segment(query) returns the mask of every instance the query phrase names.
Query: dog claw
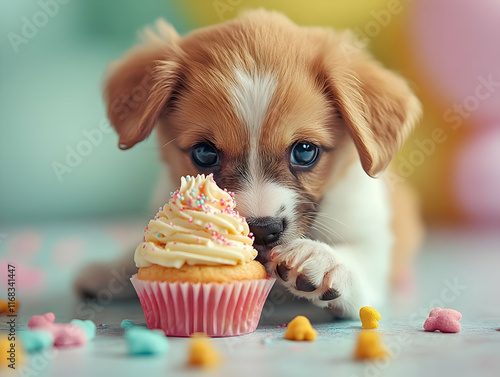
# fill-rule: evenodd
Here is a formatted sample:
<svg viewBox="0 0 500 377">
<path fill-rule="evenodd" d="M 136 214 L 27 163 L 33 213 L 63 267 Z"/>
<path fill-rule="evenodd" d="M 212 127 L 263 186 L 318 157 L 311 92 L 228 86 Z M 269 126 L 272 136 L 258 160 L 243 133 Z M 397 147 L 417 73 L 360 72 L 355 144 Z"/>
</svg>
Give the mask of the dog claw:
<svg viewBox="0 0 500 377">
<path fill-rule="evenodd" d="M 336 290 L 333 288 L 331 288 L 323 294 L 320 298 L 320 300 L 325 301 L 333 300 L 339 297 L 340 297 L 340 293 Z"/>
<path fill-rule="evenodd" d="M 90 290 L 83 290 L 79 292 L 81 298 L 86 299 L 93 299 L 97 298 L 97 297 L 96 293 Z"/>
<path fill-rule="evenodd" d="M 290 269 L 290 268 L 283 264 L 279 264 L 278 266 L 277 264 L 276 271 L 277 275 L 282 279 L 280 280 L 287 281 L 288 279 L 288 273 Z"/>
<path fill-rule="evenodd" d="M 308 292 L 312 292 L 316 290 L 318 288 L 310 282 L 303 274 L 299 274 L 296 280 L 296 289 L 300 291 Z"/>
</svg>

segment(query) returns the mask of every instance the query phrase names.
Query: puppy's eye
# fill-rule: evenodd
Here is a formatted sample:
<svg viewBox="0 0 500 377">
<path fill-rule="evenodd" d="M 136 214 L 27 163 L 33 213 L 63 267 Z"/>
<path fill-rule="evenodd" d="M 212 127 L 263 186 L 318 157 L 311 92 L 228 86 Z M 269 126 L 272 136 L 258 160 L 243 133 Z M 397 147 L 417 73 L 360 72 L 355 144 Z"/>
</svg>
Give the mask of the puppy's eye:
<svg viewBox="0 0 500 377">
<path fill-rule="evenodd" d="M 311 143 L 305 142 L 297 142 L 293 147 L 291 153 L 291 164 L 296 166 L 300 166 L 307 167 L 312 165 L 317 159 L 319 151 L 319 148 L 315 145 Z"/>
<path fill-rule="evenodd" d="M 219 155 L 217 150 L 211 144 L 205 143 L 200 143 L 193 147 L 191 155 L 194 163 L 199 166 L 203 168 L 212 167 L 219 163 Z"/>
</svg>

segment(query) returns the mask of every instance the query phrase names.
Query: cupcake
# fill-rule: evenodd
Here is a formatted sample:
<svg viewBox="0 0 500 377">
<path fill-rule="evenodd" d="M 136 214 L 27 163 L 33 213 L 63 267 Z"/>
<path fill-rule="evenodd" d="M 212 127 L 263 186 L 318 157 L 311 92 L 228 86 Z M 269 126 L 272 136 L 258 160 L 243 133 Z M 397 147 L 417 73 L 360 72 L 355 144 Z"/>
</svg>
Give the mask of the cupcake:
<svg viewBox="0 0 500 377">
<path fill-rule="evenodd" d="M 145 315 L 147 326 L 151 329 L 161 329 L 169 336 L 188 336 L 197 332 L 202 332 L 210 336 L 230 336 L 246 334 L 255 330 L 266 298 L 275 280 L 266 274 L 264 266 L 254 260 L 258 252 L 252 247 L 253 239 L 246 221 L 235 210 L 234 194 L 219 188 L 211 175 L 199 175 L 182 177 L 180 189 L 172 193 L 169 201 L 147 225 L 142 243 L 137 247 L 134 258 L 139 271 L 131 280 L 138 295 Z"/>
</svg>

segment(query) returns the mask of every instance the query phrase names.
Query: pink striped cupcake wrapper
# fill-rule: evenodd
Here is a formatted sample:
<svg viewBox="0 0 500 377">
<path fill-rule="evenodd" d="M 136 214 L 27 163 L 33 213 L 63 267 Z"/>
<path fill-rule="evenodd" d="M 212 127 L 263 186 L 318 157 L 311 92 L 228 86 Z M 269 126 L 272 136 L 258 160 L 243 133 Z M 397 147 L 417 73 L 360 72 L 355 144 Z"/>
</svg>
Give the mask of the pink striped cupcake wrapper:
<svg viewBox="0 0 500 377">
<path fill-rule="evenodd" d="M 275 281 L 272 277 L 264 279 L 226 283 L 198 283 L 164 282 L 140 280 L 134 275 L 131 280 L 140 300 L 145 315 L 147 326 L 151 329 L 162 329 L 167 336 L 175 336 L 186 337 L 196 332 L 202 332 L 212 337 L 218 337 L 242 335 L 254 331 L 258 324 L 264 303 Z"/>
</svg>

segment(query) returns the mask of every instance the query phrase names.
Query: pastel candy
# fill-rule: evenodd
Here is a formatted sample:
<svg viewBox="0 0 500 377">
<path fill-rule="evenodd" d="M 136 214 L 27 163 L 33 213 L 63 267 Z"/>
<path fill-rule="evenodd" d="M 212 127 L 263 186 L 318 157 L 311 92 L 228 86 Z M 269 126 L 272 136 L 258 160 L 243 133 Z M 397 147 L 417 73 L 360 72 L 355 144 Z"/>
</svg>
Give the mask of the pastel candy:
<svg viewBox="0 0 500 377">
<path fill-rule="evenodd" d="M 201 333 L 196 333 L 191 335 L 192 339 L 189 346 L 189 355 L 188 364 L 192 366 L 199 367 L 208 367 L 212 368 L 218 366 L 220 363 L 221 359 L 220 355 L 209 339 L 205 334 Z"/>
<path fill-rule="evenodd" d="M 359 334 L 354 356 L 359 360 L 366 360 L 384 358 L 388 356 L 388 354 L 380 338 L 380 334 L 378 332 L 366 330 L 362 330 Z"/>
<path fill-rule="evenodd" d="M 121 323 L 121 328 L 125 330 L 129 329 L 135 326 L 134 322 L 128 319 L 124 319 Z"/>
<path fill-rule="evenodd" d="M 3 370 L 8 368 L 12 371 L 8 366 L 12 363 L 9 359 L 11 356 L 12 343 L 3 332 L 0 336 L 0 371 L 0 375 L 4 376 L 17 376 L 20 374 L 14 373 L 8 374 Z M 15 342 L 15 362 L 16 370 L 20 366 L 25 362 L 25 357 L 23 349 L 21 346 L 21 342 Z"/>
<path fill-rule="evenodd" d="M 87 336 L 88 340 L 91 340 L 95 338 L 96 334 L 96 326 L 94 322 L 90 320 L 85 320 L 73 319 L 70 323 L 74 324 L 82 328 Z"/>
<path fill-rule="evenodd" d="M 4 302 L 1 298 L 0 300 L 0 315 L 3 314 L 13 314 L 17 312 L 18 306 L 18 301 L 16 300 L 14 300 L 14 304 L 10 306 L 9 305 L 9 300 L 5 301 Z"/>
<path fill-rule="evenodd" d="M 300 315 L 296 317 L 288 324 L 286 333 L 285 334 L 285 338 L 289 340 L 300 341 L 312 341 L 316 339 L 317 335 L 309 320 L 304 316 Z"/>
<path fill-rule="evenodd" d="M 167 339 L 162 330 L 151 330 L 141 327 L 134 326 L 125 331 L 125 338 L 128 343 L 130 354 L 135 355 L 154 355 L 165 354 L 168 350 L 169 344 Z"/>
<path fill-rule="evenodd" d="M 54 338 L 54 346 L 62 348 L 65 347 L 70 347 L 79 346 L 85 344 L 89 339 L 83 328 L 73 323 L 63 324 L 65 323 L 54 323 L 55 319 L 55 315 L 50 312 L 43 315 L 38 315 L 32 316 L 28 322 L 28 328 L 32 330 L 42 330 L 51 333 Z"/>
<path fill-rule="evenodd" d="M 374 329 L 378 327 L 378 321 L 381 320 L 381 316 L 379 312 L 374 308 L 372 307 L 366 306 L 361 308 L 359 314 L 362 325 L 364 329 Z"/>
<path fill-rule="evenodd" d="M 460 318 L 461 320 L 462 314 L 456 310 L 450 309 L 441 309 L 440 307 L 436 307 L 430 312 L 429 316 L 425 322 L 423 326 L 425 331 L 432 332 L 437 330 L 443 333 L 458 333 L 461 329 Z"/>
<path fill-rule="evenodd" d="M 27 353 L 31 353 L 39 351 L 51 347 L 54 343 L 54 336 L 50 332 L 38 330 L 34 330 L 32 331 L 24 331 L 20 333 L 20 338 L 24 349 Z"/>
</svg>

